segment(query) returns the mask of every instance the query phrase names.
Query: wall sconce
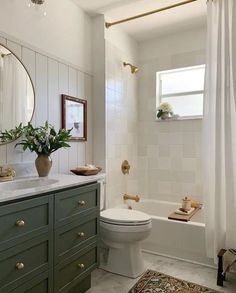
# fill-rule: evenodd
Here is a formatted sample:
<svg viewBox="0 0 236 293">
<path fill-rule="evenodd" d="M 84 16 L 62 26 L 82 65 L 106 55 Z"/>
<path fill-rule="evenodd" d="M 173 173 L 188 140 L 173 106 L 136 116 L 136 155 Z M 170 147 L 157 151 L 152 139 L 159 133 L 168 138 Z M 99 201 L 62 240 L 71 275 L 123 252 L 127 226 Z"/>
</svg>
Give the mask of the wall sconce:
<svg viewBox="0 0 236 293">
<path fill-rule="evenodd" d="M 48 15 L 47 14 L 47 13 L 44 6 L 45 0 L 28 0 L 28 7 L 31 8 L 31 7 L 35 8 L 36 11 L 40 11 L 38 12 L 40 13 L 44 16 Z"/>
</svg>

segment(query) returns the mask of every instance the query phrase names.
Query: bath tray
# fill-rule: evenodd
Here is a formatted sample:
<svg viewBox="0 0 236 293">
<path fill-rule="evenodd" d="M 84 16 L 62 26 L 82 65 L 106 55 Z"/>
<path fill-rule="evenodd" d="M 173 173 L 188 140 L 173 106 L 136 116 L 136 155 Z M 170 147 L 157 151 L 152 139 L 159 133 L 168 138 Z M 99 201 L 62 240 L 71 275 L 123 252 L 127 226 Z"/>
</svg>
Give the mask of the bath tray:
<svg viewBox="0 0 236 293">
<path fill-rule="evenodd" d="M 190 219 L 201 209 L 199 208 L 195 208 L 195 209 L 191 214 L 187 215 L 182 215 L 174 213 L 174 212 L 168 216 L 168 219 L 173 220 L 182 221 L 186 222 L 190 221 Z"/>
<path fill-rule="evenodd" d="M 97 167 L 97 169 L 92 169 L 92 170 L 81 168 L 80 170 L 80 168 L 69 170 L 76 175 L 87 176 L 95 175 L 99 173 L 102 169 L 103 168 Z"/>
</svg>

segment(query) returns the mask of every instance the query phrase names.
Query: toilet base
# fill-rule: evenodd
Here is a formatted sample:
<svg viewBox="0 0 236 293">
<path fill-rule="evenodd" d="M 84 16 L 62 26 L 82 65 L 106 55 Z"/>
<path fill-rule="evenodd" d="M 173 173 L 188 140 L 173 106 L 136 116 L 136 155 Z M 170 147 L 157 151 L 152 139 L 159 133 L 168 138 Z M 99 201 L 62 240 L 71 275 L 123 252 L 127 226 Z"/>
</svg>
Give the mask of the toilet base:
<svg viewBox="0 0 236 293">
<path fill-rule="evenodd" d="M 126 243 L 115 248 L 113 247 L 109 247 L 104 244 L 102 245 L 101 252 L 102 255 L 101 258 L 100 268 L 113 273 L 125 276 L 131 278 L 136 278 L 145 272 L 145 267 L 141 250 L 140 243 L 130 244 Z"/>
</svg>

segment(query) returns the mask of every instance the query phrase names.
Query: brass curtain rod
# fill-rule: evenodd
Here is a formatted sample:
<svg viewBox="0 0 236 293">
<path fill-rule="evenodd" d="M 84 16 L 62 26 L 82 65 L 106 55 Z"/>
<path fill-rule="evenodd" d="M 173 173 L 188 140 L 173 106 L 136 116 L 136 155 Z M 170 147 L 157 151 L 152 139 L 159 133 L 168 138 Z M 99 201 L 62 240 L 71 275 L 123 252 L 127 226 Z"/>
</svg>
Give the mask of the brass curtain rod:
<svg viewBox="0 0 236 293">
<path fill-rule="evenodd" d="M 105 22 L 105 27 L 108 28 L 114 25 L 115 25 L 130 21 L 147 16 L 160 12 L 174 8 L 180 6 L 194 2 L 198 0 L 186 0 L 186 1 L 178 3 L 165 7 L 148 12 L 131 17 L 120 20 L 113 22 Z"/>
</svg>

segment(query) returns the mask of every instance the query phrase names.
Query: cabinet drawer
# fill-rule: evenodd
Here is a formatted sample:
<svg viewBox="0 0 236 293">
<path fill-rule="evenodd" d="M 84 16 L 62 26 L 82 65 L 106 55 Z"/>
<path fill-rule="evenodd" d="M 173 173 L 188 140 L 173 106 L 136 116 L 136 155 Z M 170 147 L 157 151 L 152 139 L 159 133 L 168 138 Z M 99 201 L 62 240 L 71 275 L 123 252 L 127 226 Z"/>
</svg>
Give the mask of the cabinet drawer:
<svg viewBox="0 0 236 293">
<path fill-rule="evenodd" d="M 78 254 L 76 254 L 69 258 L 65 261 L 58 265 L 55 270 L 55 285 L 54 292 L 58 293 L 59 292 L 66 292 L 70 289 L 74 287 L 76 283 L 80 282 L 83 278 L 87 276 L 91 271 L 97 267 L 97 255 L 98 255 L 96 243 L 93 244 L 80 251 Z"/>
<path fill-rule="evenodd" d="M 89 274 L 88 276 L 83 279 L 83 280 L 76 284 L 76 286 L 69 290 L 68 293 L 84 293 L 91 288 L 91 275 Z"/>
<path fill-rule="evenodd" d="M 52 287 L 52 285 L 51 274 L 47 271 L 42 274 L 39 275 L 28 282 L 17 288 L 16 288 L 12 291 L 9 292 L 11 293 L 51 293 L 53 292 Z"/>
<path fill-rule="evenodd" d="M 49 231 L 49 225 L 53 224 L 50 217 L 54 216 L 51 210 L 53 208 L 52 199 L 47 196 L 39 198 L 30 200 L 25 200 L 21 202 L 0 206 L 0 251 L 8 248 L 21 242 L 29 239 L 40 234 Z"/>
<path fill-rule="evenodd" d="M 85 217 L 80 220 L 59 228 L 56 230 L 55 239 L 55 262 L 60 262 L 64 258 L 76 253 L 81 247 L 97 240 L 98 226 L 97 212 Z"/>
<path fill-rule="evenodd" d="M 0 292 L 5 291 L 2 292 L 9 292 L 20 285 L 27 281 L 31 279 L 35 276 L 43 272 L 49 268 L 49 247 L 50 247 L 48 238 L 47 234 L 42 236 L 33 239 L 33 240 L 23 243 L 18 247 L 14 247 L 5 251 L 0 253 Z"/>
<path fill-rule="evenodd" d="M 87 186 L 84 186 L 77 188 L 60 192 L 55 195 L 55 222 L 56 226 L 64 225 L 72 221 L 77 219 L 85 213 L 91 212 L 95 210 L 99 207 L 99 184 L 91 184 Z"/>
</svg>

